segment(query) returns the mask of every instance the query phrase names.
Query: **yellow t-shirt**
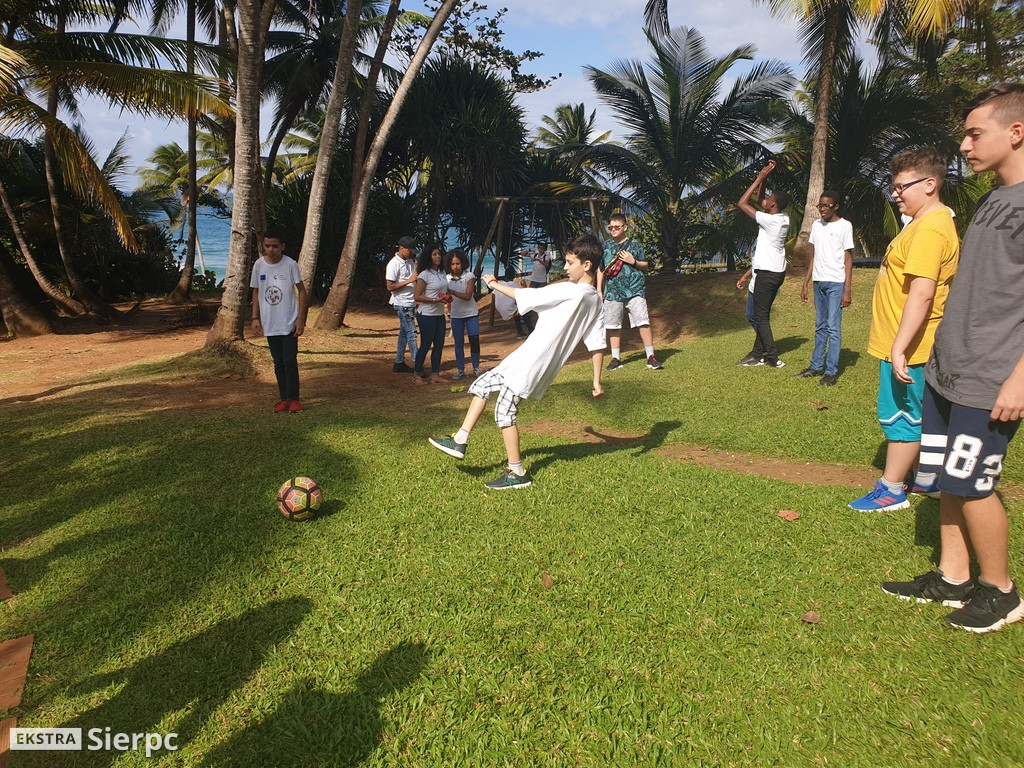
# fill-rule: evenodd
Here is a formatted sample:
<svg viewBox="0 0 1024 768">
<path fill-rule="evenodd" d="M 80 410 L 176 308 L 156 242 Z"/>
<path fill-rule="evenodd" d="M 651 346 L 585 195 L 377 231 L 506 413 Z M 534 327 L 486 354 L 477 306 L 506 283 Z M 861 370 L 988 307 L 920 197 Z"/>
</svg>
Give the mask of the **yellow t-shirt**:
<svg viewBox="0 0 1024 768">
<path fill-rule="evenodd" d="M 934 340 L 935 331 L 942 317 L 949 289 L 956 272 L 959 256 L 959 241 L 950 211 L 943 207 L 909 223 L 889 244 L 875 285 L 872 306 L 872 321 L 868 349 L 869 354 L 884 360 L 889 360 L 893 342 L 897 333 L 908 294 L 910 277 L 923 277 L 937 281 L 935 295 L 927 320 L 907 348 L 908 364 L 915 365 L 927 362 Z"/>
</svg>

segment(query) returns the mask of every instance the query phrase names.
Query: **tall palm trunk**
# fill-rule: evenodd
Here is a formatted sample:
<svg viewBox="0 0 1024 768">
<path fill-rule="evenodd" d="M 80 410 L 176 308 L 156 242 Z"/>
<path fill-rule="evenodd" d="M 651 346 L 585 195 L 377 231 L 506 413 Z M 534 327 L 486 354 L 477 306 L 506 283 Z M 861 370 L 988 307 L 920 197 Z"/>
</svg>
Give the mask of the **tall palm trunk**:
<svg viewBox="0 0 1024 768">
<path fill-rule="evenodd" d="M 0 314 L 9 334 L 17 338 L 36 336 L 50 333 L 54 330 L 49 319 L 36 307 L 27 301 L 17 289 L 10 277 L 2 258 L 0 258 Z"/>
<path fill-rule="evenodd" d="M 184 303 L 190 300 L 198 237 L 197 228 L 197 126 L 198 116 L 194 111 L 188 115 L 188 132 L 187 147 L 188 159 L 187 204 L 186 210 L 187 222 L 187 239 L 185 260 L 178 282 L 166 300 L 171 303 Z M 186 30 L 187 42 L 191 47 L 196 41 L 195 19 L 196 15 L 196 0 L 186 0 Z M 190 49 L 187 56 L 187 72 L 189 76 L 194 75 L 195 70 L 194 53 Z"/>
<path fill-rule="evenodd" d="M 812 248 L 808 240 L 812 224 L 819 217 L 817 205 L 826 183 L 826 163 L 828 151 L 830 112 L 841 9 L 841 2 L 830 2 L 825 9 L 825 23 L 814 110 L 814 130 L 806 201 L 800 228 L 794 251 L 793 265 L 798 268 L 806 267 L 812 256 Z"/>
<path fill-rule="evenodd" d="M 298 262 L 307 291 L 311 296 L 320 246 L 329 180 L 334 157 L 356 48 L 359 23 L 362 7 L 362 0 L 348 0 L 345 19 L 332 86 L 320 139 L 317 160 L 311 184 L 303 241 Z"/>
<path fill-rule="evenodd" d="M 274 0 L 243 0 L 237 4 L 238 30 L 236 81 L 236 118 L 234 166 L 234 194 L 228 264 L 226 270 L 221 306 L 206 341 L 207 348 L 243 340 L 249 304 L 249 273 L 255 246 L 255 229 L 265 218 L 265 212 L 258 209 L 262 202 L 262 175 L 260 171 L 260 81 L 264 59 L 266 38 L 275 5 Z"/>
<path fill-rule="evenodd" d="M 351 201 L 346 237 L 335 278 L 328 297 L 316 323 L 316 328 L 334 330 L 341 326 L 344 320 L 373 178 L 388 139 L 414 80 L 421 68 L 445 23 L 457 4 L 459 0 L 444 0 L 434 17 L 397 89 L 361 167 L 353 169 L 353 173 L 358 175 L 360 180 L 357 194 Z"/>
<path fill-rule="evenodd" d="M 84 306 L 65 294 L 46 277 L 39 267 L 17 219 L 15 210 L 9 198 L 6 188 L 0 179 L 0 198 L 14 235 L 31 273 L 42 291 L 54 304 L 71 316 L 84 314 L 86 310 Z"/>
</svg>

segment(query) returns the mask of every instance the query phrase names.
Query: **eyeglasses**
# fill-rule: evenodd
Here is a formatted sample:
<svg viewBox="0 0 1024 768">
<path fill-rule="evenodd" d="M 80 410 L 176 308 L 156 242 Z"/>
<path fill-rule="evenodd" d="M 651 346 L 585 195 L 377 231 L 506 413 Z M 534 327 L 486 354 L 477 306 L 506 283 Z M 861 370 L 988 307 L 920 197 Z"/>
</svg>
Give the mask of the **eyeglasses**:
<svg viewBox="0 0 1024 768">
<path fill-rule="evenodd" d="M 913 181 L 902 184 L 894 184 L 889 188 L 890 195 L 901 195 L 908 188 L 914 185 L 927 180 L 933 177 L 924 177 Z"/>
<path fill-rule="evenodd" d="M 616 231 L 620 230 L 625 229 L 625 225 L 610 225 L 606 228 L 610 231 Z"/>
<path fill-rule="evenodd" d="M 817 206 L 818 210 L 825 209 L 832 209 L 838 207 L 838 204 L 834 203 L 828 204 L 823 204 L 819 203 Z"/>
</svg>

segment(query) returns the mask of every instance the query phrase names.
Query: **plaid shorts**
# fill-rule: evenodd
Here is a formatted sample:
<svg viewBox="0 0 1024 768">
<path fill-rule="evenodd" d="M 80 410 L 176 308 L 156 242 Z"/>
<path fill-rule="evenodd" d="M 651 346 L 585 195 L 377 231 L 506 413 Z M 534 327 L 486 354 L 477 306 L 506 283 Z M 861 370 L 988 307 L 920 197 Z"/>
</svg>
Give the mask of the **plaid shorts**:
<svg viewBox="0 0 1024 768">
<path fill-rule="evenodd" d="M 516 426 L 518 411 L 518 405 L 521 398 L 506 387 L 500 373 L 495 369 L 486 372 L 475 380 L 468 389 L 469 394 L 481 397 L 487 401 L 493 392 L 497 392 L 498 396 L 495 406 L 494 414 L 496 424 L 501 428 Z"/>
</svg>

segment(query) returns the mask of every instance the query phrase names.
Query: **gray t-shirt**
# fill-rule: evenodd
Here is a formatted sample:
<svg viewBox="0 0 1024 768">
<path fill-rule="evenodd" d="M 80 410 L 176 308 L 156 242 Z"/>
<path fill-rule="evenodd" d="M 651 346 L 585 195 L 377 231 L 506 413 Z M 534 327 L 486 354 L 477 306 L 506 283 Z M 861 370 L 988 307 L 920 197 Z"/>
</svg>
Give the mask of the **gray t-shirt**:
<svg viewBox="0 0 1024 768">
<path fill-rule="evenodd" d="M 925 370 L 926 381 L 949 401 L 974 408 L 991 409 L 1002 385 L 1024 354 L 1024 187 L 1024 182 L 995 189 L 981 201 L 963 240 L 958 271 L 949 293 L 943 318 L 936 331 L 935 343 Z"/>
</svg>

